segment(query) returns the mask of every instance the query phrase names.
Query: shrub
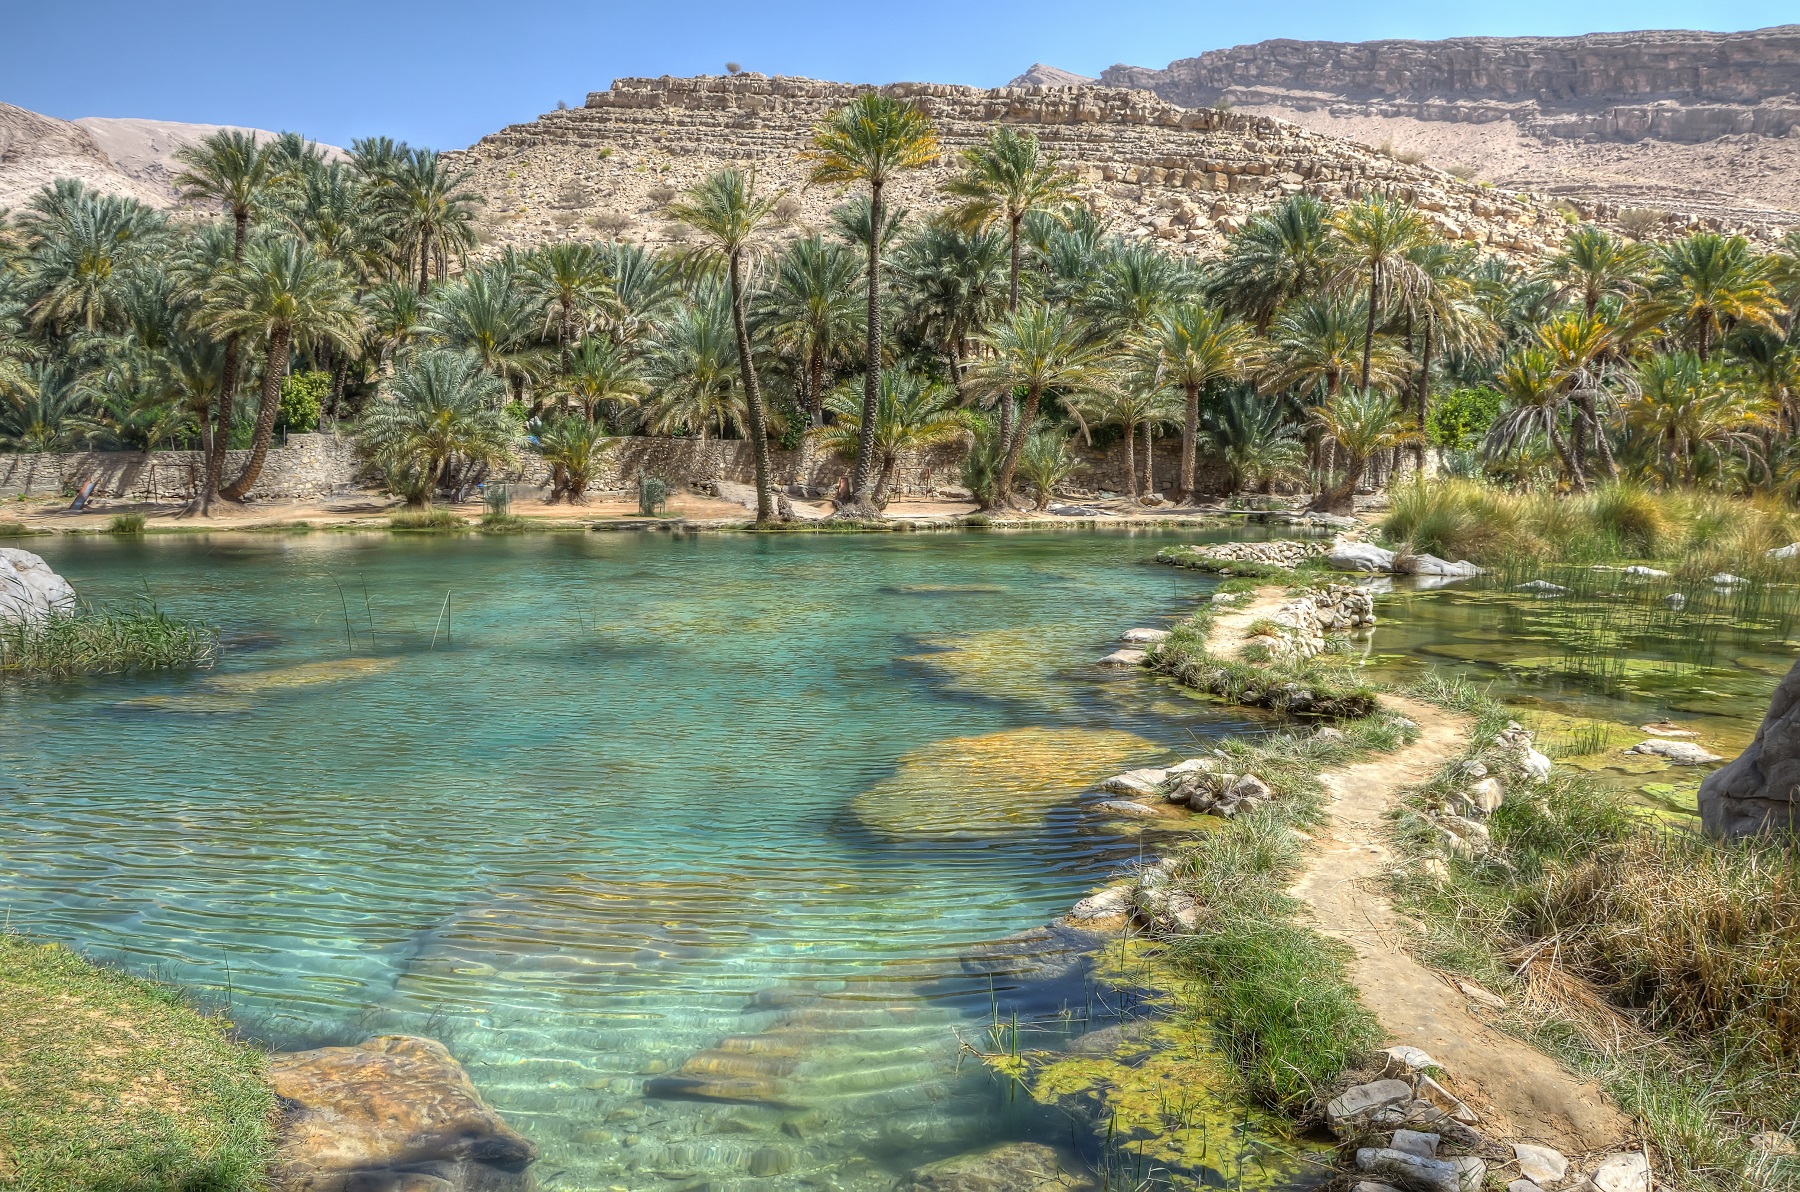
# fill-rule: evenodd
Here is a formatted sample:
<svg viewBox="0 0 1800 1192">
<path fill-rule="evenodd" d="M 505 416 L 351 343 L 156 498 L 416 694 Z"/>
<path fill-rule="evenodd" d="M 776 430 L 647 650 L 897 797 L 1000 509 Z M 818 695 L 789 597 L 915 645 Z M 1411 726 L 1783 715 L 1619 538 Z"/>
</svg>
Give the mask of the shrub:
<svg viewBox="0 0 1800 1192">
<path fill-rule="evenodd" d="M 1043 509 L 1048 505 L 1056 488 L 1074 474 L 1081 467 L 1081 460 L 1070 447 L 1067 437 L 1057 430 L 1045 428 L 1032 431 L 1022 449 L 1018 463 L 1018 472 L 1033 495 L 1036 508 Z"/>
<path fill-rule="evenodd" d="M 142 514 L 126 514 L 113 516 L 110 520 L 107 527 L 107 533 L 118 535 L 140 535 L 144 532 L 146 525 L 146 517 Z"/>
<path fill-rule="evenodd" d="M 1588 501 L 1597 528 L 1612 538 L 1623 553 L 1641 557 L 1658 557 L 1666 546 L 1672 527 L 1660 501 L 1645 489 L 1627 481 L 1601 487 Z"/>
<path fill-rule="evenodd" d="M 1432 444 L 1451 450 L 1465 450 L 1478 446 L 1503 407 L 1505 399 L 1497 390 L 1485 386 L 1473 388 L 1460 388 L 1434 396 L 1427 413 L 1427 437 Z"/>
<path fill-rule="evenodd" d="M 667 482 L 660 477 L 641 471 L 638 478 L 638 499 L 639 511 L 642 516 L 659 516 L 665 511 L 669 497 L 669 488 Z"/>
<path fill-rule="evenodd" d="M 421 510 L 397 513 L 390 517 L 390 527 L 397 530 L 416 531 L 441 531 L 467 528 L 468 522 L 451 509 L 428 506 Z"/>
<path fill-rule="evenodd" d="M 324 405 L 332 393 L 332 377 L 330 373 L 319 371 L 305 371 L 289 374 L 282 383 L 277 421 L 279 426 L 290 432 L 304 433 L 316 430 L 319 424 Z"/>
<path fill-rule="evenodd" d="M 963 487 L 967 489 L 982 510 L 989 510 L 994 505 L 1003 452 L 997 431 L 984 420 L 974 425 L 974 441 L 959 466 L 959 478 Z"/>
</svg>

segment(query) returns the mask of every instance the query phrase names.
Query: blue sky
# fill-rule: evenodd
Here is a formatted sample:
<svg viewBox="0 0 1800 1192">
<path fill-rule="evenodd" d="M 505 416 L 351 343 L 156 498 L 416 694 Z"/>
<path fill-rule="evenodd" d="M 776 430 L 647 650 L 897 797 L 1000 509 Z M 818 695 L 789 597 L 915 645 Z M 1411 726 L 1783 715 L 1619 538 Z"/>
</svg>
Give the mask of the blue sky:
<svg viewBox="0 0 1800 1192">
<path fill-rule="evenodd" d="M 927 80 L 993 86 L 1038 60 L 1090 75 L 1115 62 L 1155 66 L 1208 49 L 1276 37 L 1346 40 L 1471 35 L 1560 34 L 1644 28 L 1748 29 L 1796 20 L 1794 0 L 1732 0 L 1703 7 L 1656 0 L 1513 0 L 1507 4 L 1404 0 L 1355 5 L 1333 0 L 1173 4 L 1128 0 L 917 0 L 871 2 L 668 0 L 483 3 L 443 0 L 433 4 L 332 0 L 310 3 L 0 0 L 0 24 L 10 40 L 0 61 L 0 100 L 60 117 L 131 116 L 295 129 L 332 144 L 379 132 L 439 148 L 462 147 L 486 133 L 604 88 L 614 76 L 720 73 L 728 60 L 753 70 L 853 81 Z"/>
</svg>

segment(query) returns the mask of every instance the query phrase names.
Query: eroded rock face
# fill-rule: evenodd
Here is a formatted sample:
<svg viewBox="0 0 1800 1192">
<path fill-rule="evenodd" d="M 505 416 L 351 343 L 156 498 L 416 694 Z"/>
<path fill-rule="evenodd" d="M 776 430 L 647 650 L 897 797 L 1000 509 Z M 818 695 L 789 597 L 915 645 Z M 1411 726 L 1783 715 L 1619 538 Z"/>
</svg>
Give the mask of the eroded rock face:
<svg viewBox="0 0 1800 1192">
<path fill-rule="evenodd" d="M 1714 837 L 1734 838 L 1770 832 L 1800 834 L 1800 663 L 1796 664 L 1775 690 L 1769 710 L 1750 745 L 1737 758 L 1710 774 L 1701 784 L 1698 799 L 1704 829 Z"/>
<path fill-rule="evenodd" d="M 71 611 L 77 598 L 71 585 L 51 568 L 39 555 L 17 548 L 0 547 L 0 621 L 40 621 L 54 613 Z"/>
<path fill-rule="evenodd" d="M 275 1182 L 276 1192 L 524 1192 L 533 1186 L 527 1169 L 537 1156 L 536 1149 L 485 1104 L 460 1065 L 441 1043 L 413 1036 L 379 1036 L 352 1047 L 332 1047 L 272 1056 L 268 1074 L 286 1112 L 282 1130 L 282 1156 Z"/>
</svg>

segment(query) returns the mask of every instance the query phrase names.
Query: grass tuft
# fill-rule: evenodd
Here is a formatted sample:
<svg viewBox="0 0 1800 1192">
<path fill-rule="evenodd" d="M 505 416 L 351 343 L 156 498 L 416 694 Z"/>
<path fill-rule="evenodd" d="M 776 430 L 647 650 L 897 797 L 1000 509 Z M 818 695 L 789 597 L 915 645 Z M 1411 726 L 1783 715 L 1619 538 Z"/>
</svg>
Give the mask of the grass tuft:
<svg viewBox="0 0 1800 1192">
<path fill-rule="evenodd" d="M 421 510 L 400 512 L 390 516 L 390 527 L 397 530 L 412 531 L 442 531 L 468 529 L 469 523 L 451 509 L 428 506 Z"/>
<path fill-rule="evenodd" d="M 144 533 L 147 519 L 144 514 L 123 514 L 114 516 L 110 519 L 106 528 L 107 533 L 117 535 L 140 535 Z"/>
<path fill-rule="evenodd" d="M 209 1192 L 253 1192 L 267 1187 L 266 1173 L 275 1153 L 276 1099 L 265 1078 L 263 1054 L 233 1039 L 225 1019 L 201 1013 L 165 986 L 91 964 L 66 948 L 9 933 L 0 938 L 0 1090 L 0 1185 L 22 1192 L 114 1192 L 125 1189 L 191 1189 Z"/>
<path fill-rule="evenodd" d="M 106 675 L 183 668 L 209 668 L 217 660 L 218 630 L 200 621 L 171 618 L 146 599 L 132 606 L 87 607 L 35 621 L 0 622 L 0 674 L 63 678 L 86 675 Z"/>
</svg>

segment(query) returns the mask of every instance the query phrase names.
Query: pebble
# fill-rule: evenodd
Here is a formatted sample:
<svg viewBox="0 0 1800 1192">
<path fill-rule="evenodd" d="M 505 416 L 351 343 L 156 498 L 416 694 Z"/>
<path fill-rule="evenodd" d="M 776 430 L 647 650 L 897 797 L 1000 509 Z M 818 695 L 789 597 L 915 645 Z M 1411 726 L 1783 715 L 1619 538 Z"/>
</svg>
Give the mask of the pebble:
<svg viewBox="0 0 1800 1192">
<path fill-rule="evenodd" d="M 1537 1186 L 1552 1185 L 1562 1181 L 1567 1171 L 1568 1163 L 1566 1157 L 1555 1149 L 1531 1144 L 1515 1143 L 1511 1145 L 1522 1175 Z"/>
</svg>

